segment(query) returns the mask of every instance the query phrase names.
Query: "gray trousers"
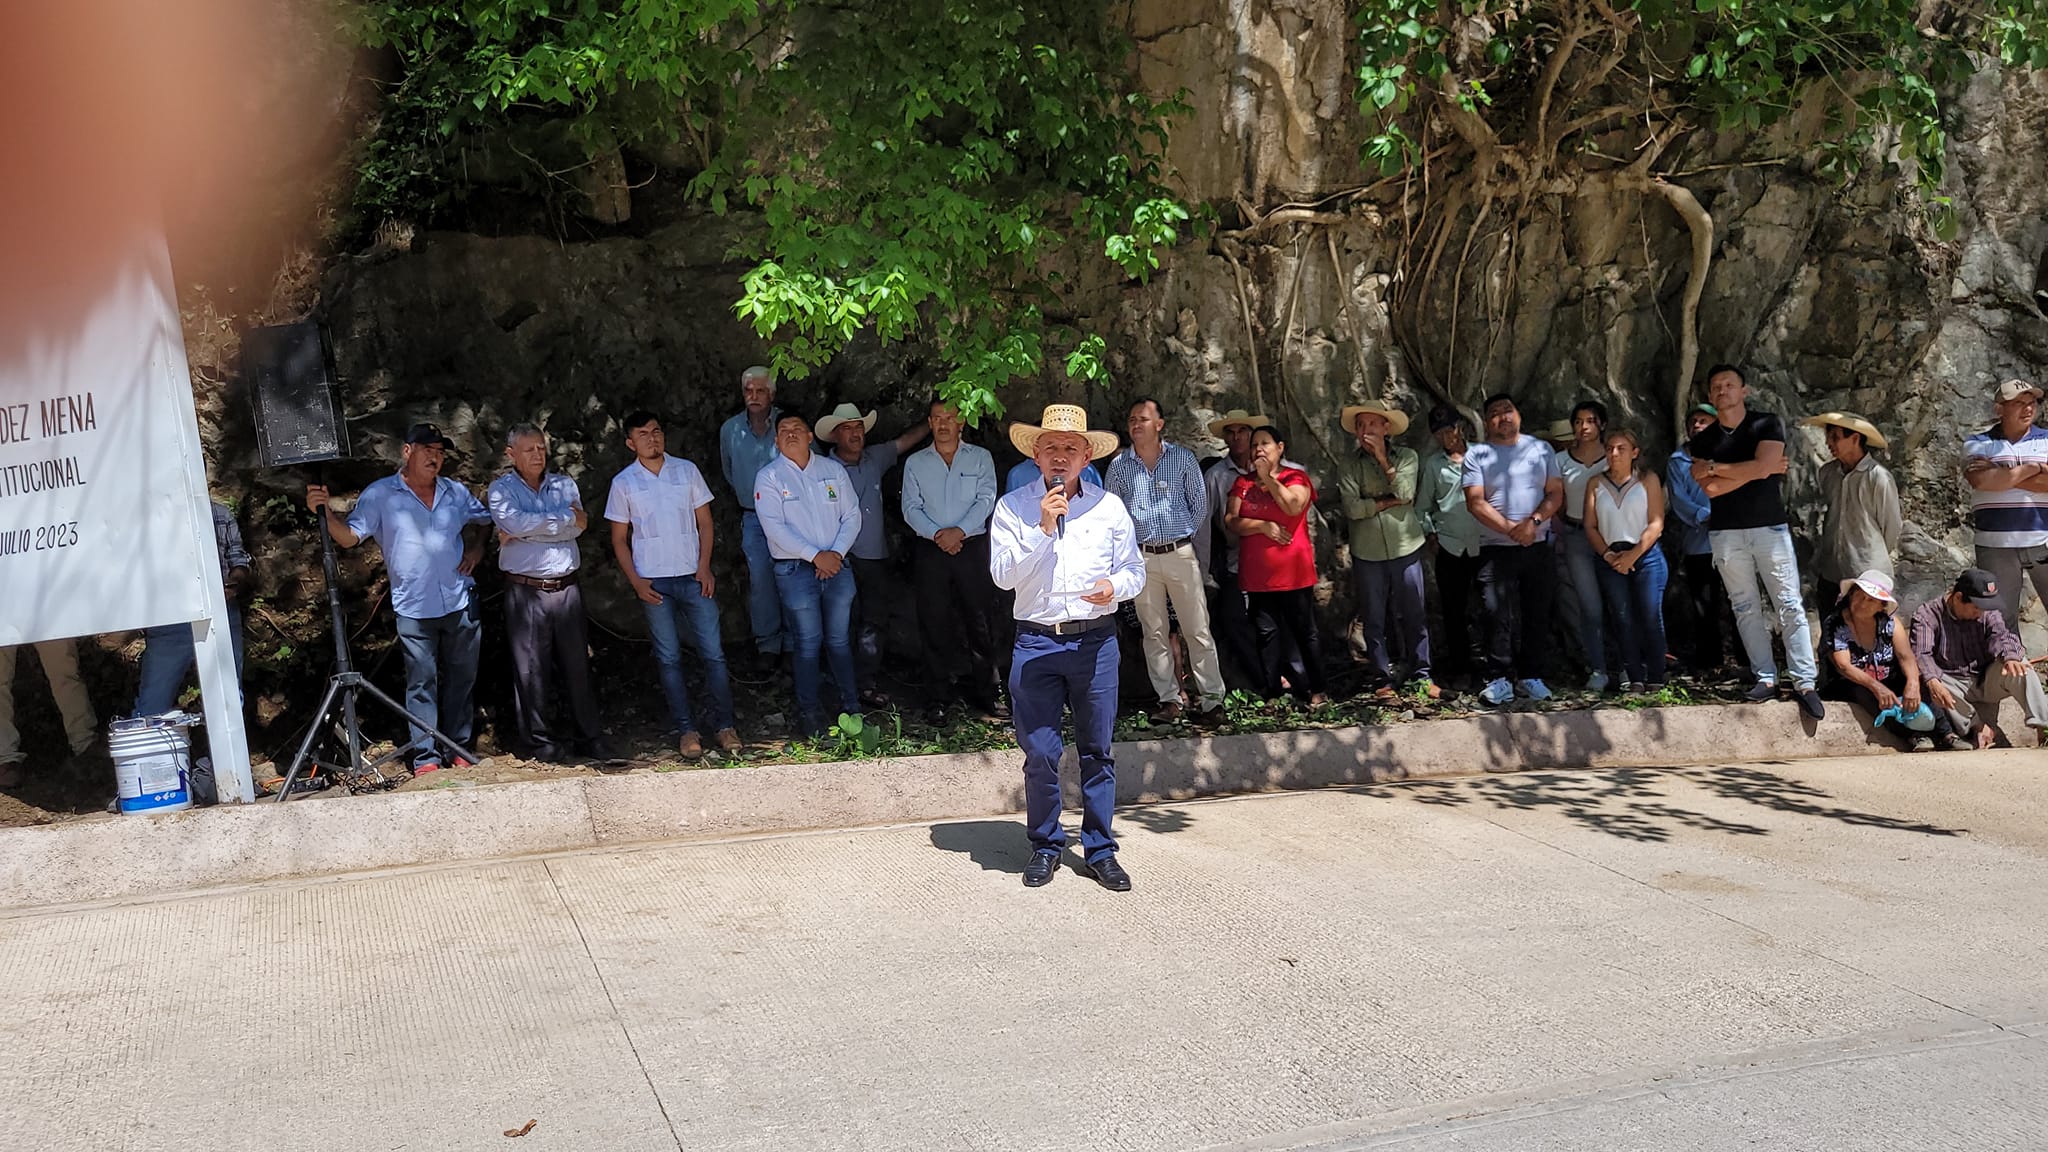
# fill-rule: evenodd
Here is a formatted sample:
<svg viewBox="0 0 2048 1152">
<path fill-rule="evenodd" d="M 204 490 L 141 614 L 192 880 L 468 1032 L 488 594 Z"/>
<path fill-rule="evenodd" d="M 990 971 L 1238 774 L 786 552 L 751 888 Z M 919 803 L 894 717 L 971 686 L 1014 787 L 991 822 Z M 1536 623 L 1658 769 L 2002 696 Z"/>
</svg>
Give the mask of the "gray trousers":
<svg viewBox="0 0 2048 1152">
<path fill-rule="evenodd" d="M 540 758 L 560 752 L 570 740 L 586 750 L 601 739 L 600 720 L 588 666 L 587 624 L 579 585 L 551 592 L 507 581 L 504 598 L 509 645 L 513 667 L 515 730 L 522 755 Z M 562 732 L 550 721 L 550 705 L 557 683 L 563 691 L 573 735 Z"/>
<path fill-rule="evenodd" d="M 1981 717 L 1986 722 L 1995 720 L 2000 702 L 2008 698 L 2019 700 L 2028 726 L 2038 729 L 2048 729 L 2048 695 L 2038 674 L 2030 667 L 2019 677 L 2008 676 L 2001 662 L 1990 665 L 1973 684 L 1965 684 L 1953 677 L 1937 674 L 1936 678 L 1942 681 L 1955 698 L 1955 707 L 1946 710 L 1957 733 L 1961 735 L 1973 731 Z"/>
<path fill-rule="evenodd" d="M 2022 605 L 2023 579 L 2030 578 L 2045 607 L 2048 607 L 2048 548 L 2009 548 L 1980 546 L 1975 547 L 1976 565 L 1991 573 L 1996 580 L 2002 605 L 2001 611 L 2007 627 L 2017 635 L 2020 630 L 2019 617 Z"/>
</svg>

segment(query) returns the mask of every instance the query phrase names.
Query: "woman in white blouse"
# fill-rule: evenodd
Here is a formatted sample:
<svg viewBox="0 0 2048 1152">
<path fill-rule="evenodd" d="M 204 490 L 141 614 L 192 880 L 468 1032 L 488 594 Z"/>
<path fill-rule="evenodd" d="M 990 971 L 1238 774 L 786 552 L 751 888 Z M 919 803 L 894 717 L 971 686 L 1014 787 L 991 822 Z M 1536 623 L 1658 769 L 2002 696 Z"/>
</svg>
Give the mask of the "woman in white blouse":
<svg viewBox="0 0 2048 1152">
<path fill-rule="evenodd" d="M 1583 530 L 1593 552 L 1603 561 L 1598 573 L 1601 597 L 1621 655 L 1622 671 L 1630 693 L 1657 689 L 1665 684 L 1665 631 L 1661 609 L 1668 578 L 1667 564 L 1657 544 L 1663 530 L 1664 492 L 1656 472 L 1639 468 L 1640 447 L 1634 432 L 1617 430 L 1606 433 L 1607 468 L 1588 482 L 1583 507 Z"/>
</svg>

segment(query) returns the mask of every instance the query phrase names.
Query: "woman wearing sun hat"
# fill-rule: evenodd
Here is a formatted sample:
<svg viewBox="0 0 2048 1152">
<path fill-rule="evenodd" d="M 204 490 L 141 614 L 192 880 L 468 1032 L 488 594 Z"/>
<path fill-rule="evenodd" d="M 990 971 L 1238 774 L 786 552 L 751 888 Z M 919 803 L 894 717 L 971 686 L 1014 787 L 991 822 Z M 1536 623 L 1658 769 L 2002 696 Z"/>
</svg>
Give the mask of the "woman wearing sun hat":
<svg viewBox="0 0 2048 1152">
<path fill-rule="evenodd" d="M 1824 616 L 1833 609 L 1846 581 L 1869 569 L 1891 575 L 1904 520 L 1894 478 L 1870 452 L 1888 446 L 1885 437 L 1868 419 L 1854 413 L 1830 411 L 1805 419 L 1803 425 L 1823 428 L 1832 459 L 1818 473 L 1827 515 L 1815 553 L 1816 605 Z"/>
<path fill-rule="evenodd" d="M 1836 676 L 1829 693 L 1855 703 L 1874 716 L 1889 712 L 1883 726 L 1915 752 L 1952 747 L 1955 733 L 1947 711 L 1923 704 L 1923 682 L 1912 651 L 1908 622 L 1901 620 L 1890 574 L 1870 569 L 1845 582 L 1838 609 L 1823 624 L 1821 649 L 1826 653 Z"/>
</svg>

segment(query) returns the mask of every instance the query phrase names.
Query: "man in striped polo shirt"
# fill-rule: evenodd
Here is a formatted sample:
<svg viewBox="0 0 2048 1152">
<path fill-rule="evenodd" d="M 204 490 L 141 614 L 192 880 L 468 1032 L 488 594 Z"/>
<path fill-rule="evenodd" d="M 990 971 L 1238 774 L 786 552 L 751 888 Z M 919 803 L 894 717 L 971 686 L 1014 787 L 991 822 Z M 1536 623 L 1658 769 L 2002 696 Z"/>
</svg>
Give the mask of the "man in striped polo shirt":
<svg viewBox="0 0 2048 1152">
<path fill-rule="evenodd" d="M 1991 573 L 1998 587 L 2003 618 L 2017 633 L 2023 574 L 2030 577 L 2038 595 L 2048 602 L 2048 431 L 2034 425 L 2043 391 L 2033 383 L 2016 379 L 2003 382 L 1996 393 L 1997 423 L 1965 441 L 1965 478 L 1971 490 L 1971 513 L 1977 566 Z"/>
</svg>

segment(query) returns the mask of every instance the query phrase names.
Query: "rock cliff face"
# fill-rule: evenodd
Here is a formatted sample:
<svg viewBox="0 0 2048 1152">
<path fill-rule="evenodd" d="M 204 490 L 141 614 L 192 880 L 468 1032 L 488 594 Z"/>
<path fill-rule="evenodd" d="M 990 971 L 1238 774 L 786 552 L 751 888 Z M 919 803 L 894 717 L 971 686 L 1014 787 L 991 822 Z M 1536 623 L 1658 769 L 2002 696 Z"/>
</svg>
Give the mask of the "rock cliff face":
<svg viewBox="0 0 2048 1152">
<path fill-rule="evenodd" d="M 1107 284 L 1085 303 L 1084 324 L 1110 335 L 1116 382 L 1111 393 L 1082 396 L 1052 377 L 1020 386 L 1007 398 L 1012 414 L 1030 418 L 1048 398 L 1082 398 L 1098 421 L 1118 422 L 1121 403 L 1141 394 L 1164 400 L 1172 436 L 1214 451 L 1201 429 L 1215 412 L 1239 405 L 1266 411 L 1293 427 L 1292 455 L 1324 474 L 1347 449 L 1334 415 L 1344 402 L 1384 395 L 1419 411 L 1432 397 L 1410 355 L 1442 363 L 1455 342 L 1459 371 L 1435 386 L 1465 405 L 1498 388 L 1517 392 L 1531 427 L 1564 415 L 1578 397 L 1598 397 L 1661 452 L 1670 446 L 1678 307 L 1691 247 L 1682 223 L 1660 200 L 1602 192 L 1545 200 L 1518 233 L 1513 264 L 1495 260 L 1497 237 L 1446 257 L 1459 291 L 1432 293 L 1395 340 L 1391 314 L 1403 202 L 1351 194 L 1372 182 L 1356 162 L 1360 120 L 1351 101 L 1350 20 L 1335 0 L 1139 0 L 1129 13 L 1143 78 L 1155 92 L 1186 88 L 1195 112 L 1179 126 L 1170 151 L 1185 197 L 1220 208 L 1223 233 L 1183 243 L 1149 284 Z M 1882 165 L 1840 188 L 1741 142 L 1704 141 L 1691 148 L 1680 179 L 1715 217 L 1717 246 L 1700 311 L 1701 365 L 1725 359 L 1749 366 L 1760 405 L 1791 417 L 1837 407 L 1869 414 L 1888 434 L 1910 521 L 1902 576 L 1919 596 L 1950 576 L 1968 551 L 1957 459 L 1960 437 L 1989 420 L 1989 391 L 2006 376 L 2047 378 L 2048 76 L 1985 71 L 1963 93 L 1953 131 L 1952 186 L 1963 224 L 1955 242 L 1935 242 Z M 340 259 L 325 276 L 318 312 L 331 332 L 360 452 L 387 451 L 407 421 L 436 418 L 462 442 L 473 482 L 494 473 L 504 427 L 519 419 L 542 419 L 594 505 L 625 458 L 616 419 L 642 405 L 670 415 L 674 448 L 716 471 L 715 425 L 737 407 L 737 377 L 762 351 L 731 310 L 740 270 L 724 262 L 724 224 L 688 218 L 635 235 L 567 245 L 548 238 L 426 234 L 397 251 Z M 784 383 L 783 400 L 809 412 L 838 399 L 884 406 L 883 433 L 913 422 L 930 379 L 914 348 L 856 347 L 819 377 Z M 1813 472 L 1824 454 L 1819 436 L 1800 430 L 1790 487 L 1807 527 L 1818 528 Z M 598 608 L 620 630 L 638 624 L 620 584 Z M 1323 530 L 1324 575 L 1342 577 L 1341 532 Z M 1008 460 L 1007 442 L 991 429 L 982 438 Z M 248 463 L 229 438 L 229 464 Z M 1335 613 L 1349 600 L 1336 579 Z"/>
</svg>

